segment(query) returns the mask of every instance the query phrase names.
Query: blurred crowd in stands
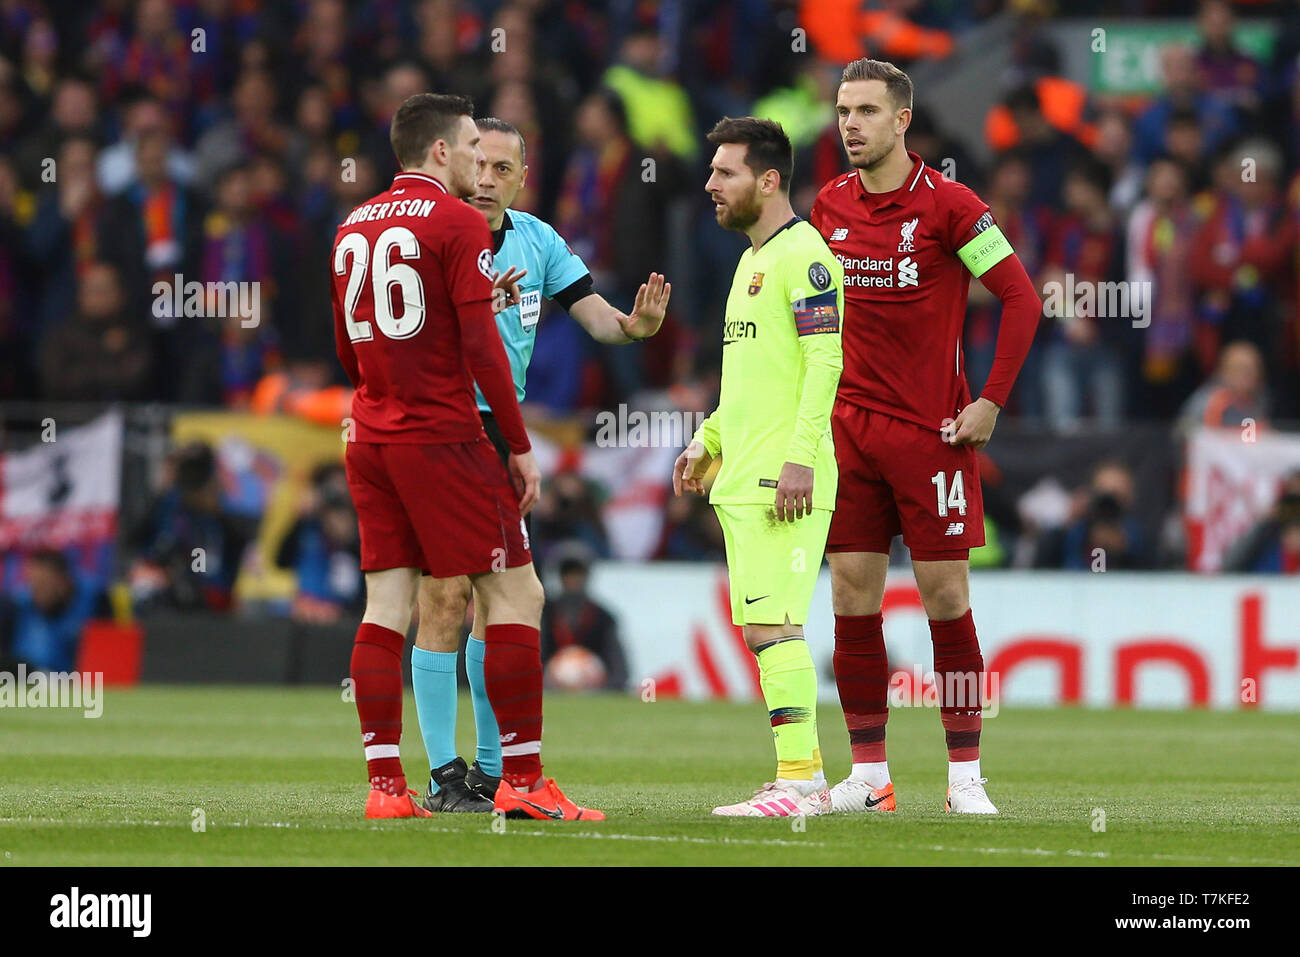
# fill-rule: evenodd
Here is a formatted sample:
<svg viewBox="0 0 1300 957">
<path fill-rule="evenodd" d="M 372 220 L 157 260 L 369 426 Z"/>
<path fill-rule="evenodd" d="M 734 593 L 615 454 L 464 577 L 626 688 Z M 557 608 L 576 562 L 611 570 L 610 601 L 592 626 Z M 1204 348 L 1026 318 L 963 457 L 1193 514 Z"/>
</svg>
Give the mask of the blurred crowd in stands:
<svg viewBox="0 0 1300 957">
<path fill-rule="evenodd" d="M 327 260 L 336 225 L 356 203 L 383 188 L 395 170 L 386 130 L 394 107 L 417 90 L 458 90 L 525 132 L 530 171 L 517 205 L 552 221 L 590 267 L 599 291 L 625 307 L 650 270 L 669 271 L 678 290 L 666 329 L 645 349 L 599 348 L 558 310 L 540 327 L 527 398 L 534 416 L 573 416 L 716 375 L 721 353 L 716 324 L 740 240 L 716 228 L 702 187 L 707 160 L 701 135 L 719 115 L 753 112 L 783 120 L 796 146 L 795 207 L 806 213 L 818 186 L 845 168 L 832 108 L 840 64 L 818 55 L 816 19 L 793 0 L 736 0 L 708 4 L 437 0 L 317 0 L 262 4 L 232 0 L 115 0 L 94 4 L 15 0 L 0 10 L 0 398 L 161 400 L 233 408 L 254 408 L 264 379 L 292 373 L 316 389 L 341 376 L 333 357 Z M 1017 23 L 1001 99 L 985 120 L 987 164 L 939 128 L 920 88 L 908 146 L 982 193 L 1040 286 L 1131 281 L 1151 291 L 1141 327 L 1070 299 L 1045 321 L 1006 415 L 1068 429 L 1086 419 L 1111 427 L 1134 418 L 1172 420 L 1214 372 L 1226 343 L 1254 343 L 1264 360 L 1256 404 L 1282 418 L 1300 417 L 1296 268 L 1300 191 L 1291 174 L 1300 162 L 1300 8 L 1286 3 L 1269 63 L 1233 45 L 1234 4 L 1210 0 L 1182 10 L 1195 16 L 1198 40 L 1161 51 L 1162 92 L 1144 100 L 1093 95 L 1062 77 L 1061 57 L 1032 3 L 1009 4 Z M 177 315 L 169 284 L 183 282 L 259 282 L 257 323 Z M 972 290 L 965 359 L 976 389 L 993 361 L 998 305 L 976 282 Z M 927 35 L 954 38 L 1004 4 L 903 3 Z M 1059 13 L 1141 13 L 1145 5 L 1118 3 Z M 803 47 L 790 37 L 802 23 L 813 36 Z"/>
<path fill-rule="evenodd" d="M 907 67 L 947 56 L 992 17 L 1011 17 L 1012 36 L 998 103 L 984 120 L 984 144 L 963 143 L 945 131 L 920 87 L 908 147 L 981 193 L 1041 289 L 1064 288 L 1063 305 L 1045 318 L 1002 422 L 1038 424 L 1061 434 L 1148 420 L 1171 428 L 1300 421 L 1300 4 L 1125 0 L 1055 4 L 1041 0 L 907 0 L 860 16 L 861 37 L 844 37 L 820 15 L 838 2 L 719 0 L 710 3 L 552 0 L 138 0 L 8 0 L 0 5 L 0 401 L 154 401 L 258 412 L 288 411 L 334 425 L 349 401 L 332 343 L 328 258 L 337 223 L 396 172 L 387 130 L 395 106 L 420 90 L 459 91 L 524 132 L 530 171 L 517 205 L 553 223 L 590 267 L 598 291 L 625 309 L 650 270 L 666 271 L 675 289 L 665 329 L 642 348 L 597 347 L 563 311 L 551 310 L 540 324 L 525 406 L 530 422 L 589 421 L 595 409 L 647 406 L 657 396 L 693 413 L 713 406 L 722 351 L 718 322 L 742 239 L 717 228 L 702 188 L 708 159 L 702 135 L 719 116 L 755 113 L 782 120 L 798 150 L 792 198 L 805 214 L 819 186 L 845 168 L 832 107 L 842 59 L 860 49 Z M 129 531 L 139 587 L 181 603 L 221 607 L 252 531 L 220 502 L 210 448 L 178 449 L 145 527 Z M 1163 567 L 1162 548 L 1133 525 L 1132 476 L 1121 463 L 1098 462 L 1057 526 L 991 538 L 987 564 L 1076 568 L 1099 542 L 1126 567 Z M 1134 17 L 1160 14 L 1195 24 L 1195 41 L 1160 51 L 1161 89 L 1151 97 L 1100 97 L 1070 78 L 1047 27 L 1054 16 Z M 355 521 L 337 471 L 324 466 L 275 560 L 300 576 L 299 618 L 357 607 Z M 573 472 L 552 476 L 534 520 L 538 543 L 582 540 L 595 557 L 608 554 L 597 489 Z M 1232 556 L 1237 568 L 1295 572 L 1300 564 L 1300 485 Z M 669 498 L 657 559 L 721 559 L 721 533 L 703 500 Z M 170 287 L 176 281 L 259 283 L 258 313 L 217 320 L 179 314 Z M 973 282 L 966 334 L 966 373 L 977 394 L 995 355 L 999 304 Z M 1148 295 L 1117 318 L 1068 294 L 1081 284 L 1127 283 Z M 1256 58 L 1234 42 L 1236 24 L 1262 16 L 1277 24 L 1269 58 Z M 187 547 L 197 537 L 209 544 L 206 571 L 196 580 Z"/>
</svg>

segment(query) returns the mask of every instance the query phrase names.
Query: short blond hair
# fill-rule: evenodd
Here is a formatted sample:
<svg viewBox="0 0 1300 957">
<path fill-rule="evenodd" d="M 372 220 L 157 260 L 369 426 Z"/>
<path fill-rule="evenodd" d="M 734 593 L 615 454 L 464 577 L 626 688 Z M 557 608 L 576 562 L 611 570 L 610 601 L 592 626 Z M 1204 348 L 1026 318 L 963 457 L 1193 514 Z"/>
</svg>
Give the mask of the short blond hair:
<svg viewBox="0 0 1300 957">
<path fill-rule="evenodd" d="M 911 109 L 913 105 L 913 85 L 909 76 L 891 62 L 864 57 L 846 64 L 841 77 L 841 84 L 854 81 L 879 80 L 885 83 L 887 92 L 898 109 L 906 108 Z"/>
</svg>

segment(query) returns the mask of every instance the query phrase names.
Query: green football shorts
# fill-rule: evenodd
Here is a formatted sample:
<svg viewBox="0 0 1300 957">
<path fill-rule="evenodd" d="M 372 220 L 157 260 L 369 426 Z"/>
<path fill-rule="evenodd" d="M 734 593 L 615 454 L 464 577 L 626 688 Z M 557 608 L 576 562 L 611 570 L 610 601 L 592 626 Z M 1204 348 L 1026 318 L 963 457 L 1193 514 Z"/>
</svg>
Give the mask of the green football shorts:
<svg viewBox="0 0 1300 957">
<path fill-rule="evenodd" d="M 714 506 L 723 531 L 729 575 L 733 623 L 738 625 L 753 624 L 805 624 L 822 560 L 833 510 L 817 509 L 793 522 L 780 522 L 772 505 L 742 504 Z"/>
</svg>

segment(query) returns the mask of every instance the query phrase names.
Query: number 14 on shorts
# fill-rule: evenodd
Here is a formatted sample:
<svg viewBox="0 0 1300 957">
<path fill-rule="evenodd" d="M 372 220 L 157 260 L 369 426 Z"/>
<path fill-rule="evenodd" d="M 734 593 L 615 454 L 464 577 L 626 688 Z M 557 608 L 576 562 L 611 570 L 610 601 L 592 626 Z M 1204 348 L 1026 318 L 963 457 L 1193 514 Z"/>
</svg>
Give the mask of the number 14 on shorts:
<svg viewBox="0 0 1300 957">
<path fill-rule="evenodd" d="M 937 513 L 939 517 L 947 517 L 952 509 L 958 514 L 965 517 L 967 508 L 962 471 L 958 469 L 952 473 L 951 482 L 942 470 L 930 478 L 930 483 L 936 486 L 937 502 Z"/>
</svg>

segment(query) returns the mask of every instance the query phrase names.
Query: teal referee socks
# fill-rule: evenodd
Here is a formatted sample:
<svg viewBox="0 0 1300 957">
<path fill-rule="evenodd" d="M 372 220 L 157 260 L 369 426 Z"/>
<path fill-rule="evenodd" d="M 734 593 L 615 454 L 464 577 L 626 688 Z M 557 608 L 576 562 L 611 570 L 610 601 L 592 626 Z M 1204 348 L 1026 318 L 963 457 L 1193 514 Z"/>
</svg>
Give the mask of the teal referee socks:
<svg viewBox="0 0 1300 957">
<path fill-rule="evenodd" d="M 457 681 L 457 654 L 453 652 L 434 652 L 416 647 L 412 651 L 412 680 L 419 725 L 431 768 L 438 768 L 456 759 L 455 736 L 458 700 Z"/>
<path fill-rule="evenodd" d="M 466 668 L 471 690 L 477 741 L 476 759 L 483 773 L 496 777 L 502 776 L 502 756 L 499 727 L 487 695 L 484 666 L 486 642 L 471 636 L 466 644 Z"/>
</svg>

